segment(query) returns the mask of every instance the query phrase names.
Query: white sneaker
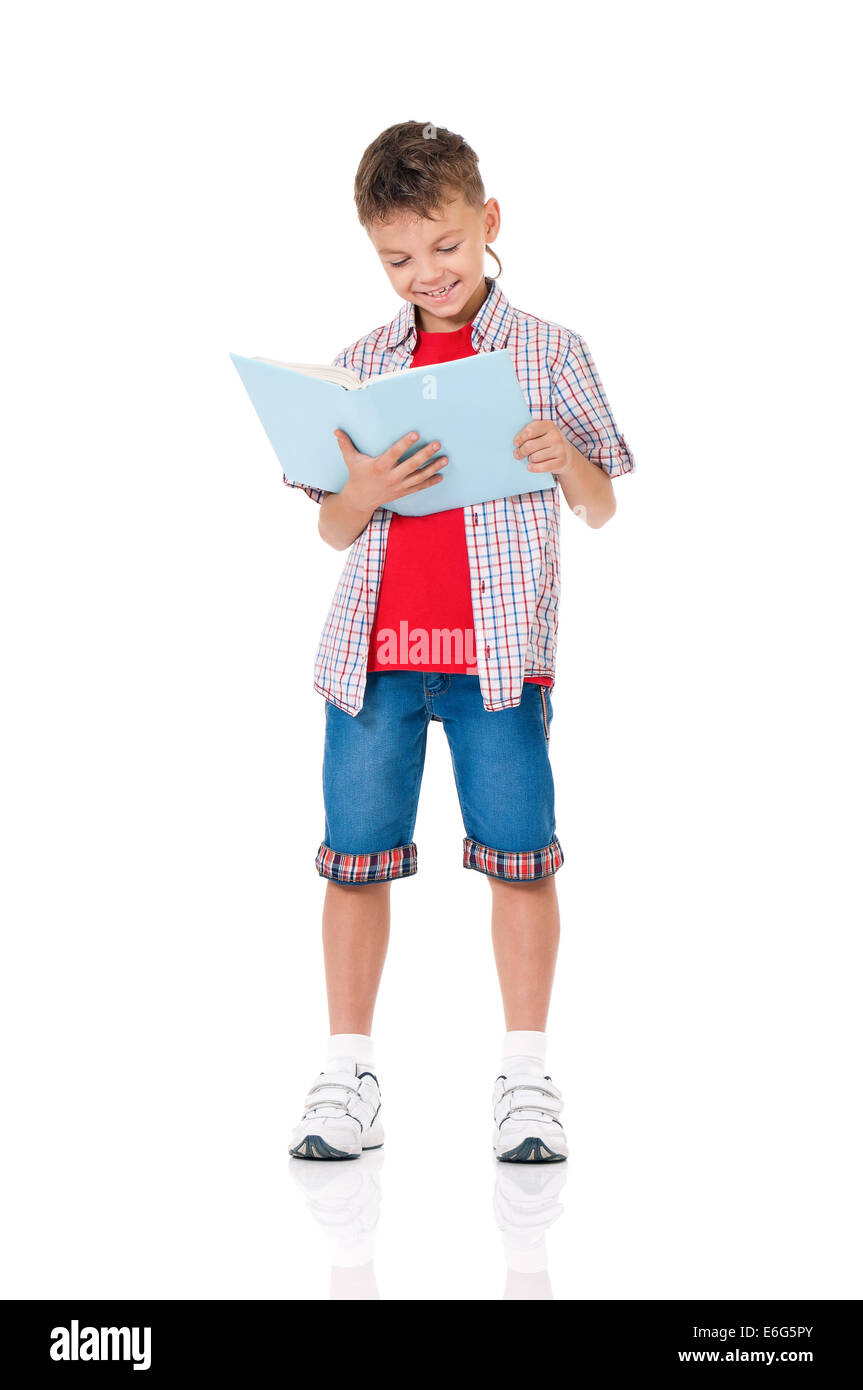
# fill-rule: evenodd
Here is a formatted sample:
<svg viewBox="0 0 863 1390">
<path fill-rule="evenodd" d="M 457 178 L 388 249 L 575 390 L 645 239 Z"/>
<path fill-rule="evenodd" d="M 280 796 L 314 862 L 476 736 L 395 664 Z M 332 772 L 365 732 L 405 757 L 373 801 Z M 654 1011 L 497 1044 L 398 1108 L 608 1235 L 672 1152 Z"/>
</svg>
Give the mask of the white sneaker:
<svg viewBox="0 0 863 1390">
<path fill-rule="evenodd" d="M 380 1113 L 381 1099 L 377 1078 L 369 1070 L 362 1070 L 351 1058 L 328 1063 L 328 1068 L 316 1077 L 305 1099 L 303 1117 L 291 1134 L 290 1155 L 304 1159 L 342 1160 L 359 1157 L 364 1150 L 379 1148 L 385 1140 Z"/>
<path fill-rule="evenodd" d="M 534 1074 L 517 1073 L 509 1076 L 499 1075 L 495 1082 L 493 1099 L 495 1125 L 493 1144 L 495 1155 L 502 1162 L 522 1163 L 533 1162 L 558 1162 L 567 1159 L 569 1152 L 559 1115 L 563 1108 L 561 1092 L 552 1083 L 550 1077 L 541 1077 Z"/>
</svg>

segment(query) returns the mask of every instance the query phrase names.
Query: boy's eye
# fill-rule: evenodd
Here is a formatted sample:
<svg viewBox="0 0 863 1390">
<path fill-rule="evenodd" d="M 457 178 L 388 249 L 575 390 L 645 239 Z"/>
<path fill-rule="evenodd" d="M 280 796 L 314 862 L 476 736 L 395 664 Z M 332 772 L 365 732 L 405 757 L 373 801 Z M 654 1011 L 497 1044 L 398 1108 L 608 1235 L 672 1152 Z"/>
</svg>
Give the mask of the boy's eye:
<svg viewBox="0 0 863 1390">
<path fill-rule="evenodd" d="M 452 246 L 444 248 L 439 248 L 439 250 L 446 254 L 453 252 L 461 245 L 461 243 L 457 243 Z M 404 266 L 410 258 L 406 258 L 399 262 L 393 262 L 389 263 L 392 268 L 400 268 Z"/>
</svg>

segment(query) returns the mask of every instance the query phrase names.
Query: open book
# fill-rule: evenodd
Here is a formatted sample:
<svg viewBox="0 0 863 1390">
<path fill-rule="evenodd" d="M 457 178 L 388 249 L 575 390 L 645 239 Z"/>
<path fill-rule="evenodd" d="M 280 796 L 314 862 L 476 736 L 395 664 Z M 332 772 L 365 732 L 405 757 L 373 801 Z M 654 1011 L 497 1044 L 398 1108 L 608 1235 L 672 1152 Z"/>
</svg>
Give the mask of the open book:
<svg viewBox="0 0 863 1390">
<path fill-rule="evenodd" d="M 450 460 L 440 472 L 443 482 L 385 505 L 401 515 L 419 516 L 556 486 L 552 473 L 531 474 L 523 457 L 515 460 L 513 438 L 532 418 L 508 351 L 498 350 L 454 361 L 381 374 L 362 381 L 357 373 L 344 368 L 303 364 L 284 364 L 268 358 L 230 355 L 288 480 L 338 493 L 350 476 L 332 430 L 345 430 L 359 451 L 375 457 L 414 429 L 420 438 L 402 457 L 408 458 L 436 438 L 442 443 L 438 455 Z"/>
</svg>

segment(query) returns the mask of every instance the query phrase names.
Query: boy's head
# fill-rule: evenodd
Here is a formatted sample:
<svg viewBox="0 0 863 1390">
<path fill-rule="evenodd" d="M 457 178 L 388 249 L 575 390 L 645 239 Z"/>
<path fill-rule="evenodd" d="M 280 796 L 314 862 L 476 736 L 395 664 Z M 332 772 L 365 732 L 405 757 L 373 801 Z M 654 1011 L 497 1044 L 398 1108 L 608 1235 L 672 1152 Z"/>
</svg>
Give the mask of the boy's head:
<svg viewBox="0 0 863 1390">
<path fill-rule="evenodd" d="M 382 132 L 364 152 L 355 178 L 355 198 L 359 219 L 376 249 L 390 281 L 399 296 L 417 306 L 422 326 L 438 326 L 437 321 L 468 321 L 486 296 L 484 264 L 485 247 L 496 239 L 500 225 L 500 210 L 496 198 L 486 199 L 476 154 L 462 137 L 442 128 L 418 122 L 403 122 Z"/>
</svg>

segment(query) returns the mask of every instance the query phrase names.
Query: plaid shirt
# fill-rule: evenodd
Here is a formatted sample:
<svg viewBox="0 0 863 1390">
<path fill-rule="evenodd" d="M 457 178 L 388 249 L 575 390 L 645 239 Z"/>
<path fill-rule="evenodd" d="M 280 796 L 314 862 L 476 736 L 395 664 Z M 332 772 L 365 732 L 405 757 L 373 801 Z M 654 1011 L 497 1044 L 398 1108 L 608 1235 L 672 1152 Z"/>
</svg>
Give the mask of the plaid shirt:
<svg viewBox="0 0 863 1390">
<path fill-rule="evenodd" d="M 554 676 L 560 587 L 559 491 L 556 487 L 464 507 L 478 673 L 484 706 L 489 712 L 519 705 L 525 675 Z M 477 352 L 508 349 L 533 419 L 551 419 L 574 446 L 613 478 L 634 470 L 634 458 L 615 422 L 587 345 L 579 334 L 515 309 L 494 281 L 472 324 L 472 345 Z M 323 629 L 315 661 L 314 688 L 329 701 L 354 716 L 362 709 L 367 673 L 368 647 L 376 609 L 392 512 L 383 506 L 376 509 L 362 533 L 353 541 Z M 332 364 L 355 370 L 362 379 L 409 368 L 417 339 L 414 305 L 406 302 L 396 317 L 346 348 Z M 299 487 L 320 504 L 327 492 L 283 477 L 286 486 Z"/>
</svg>

